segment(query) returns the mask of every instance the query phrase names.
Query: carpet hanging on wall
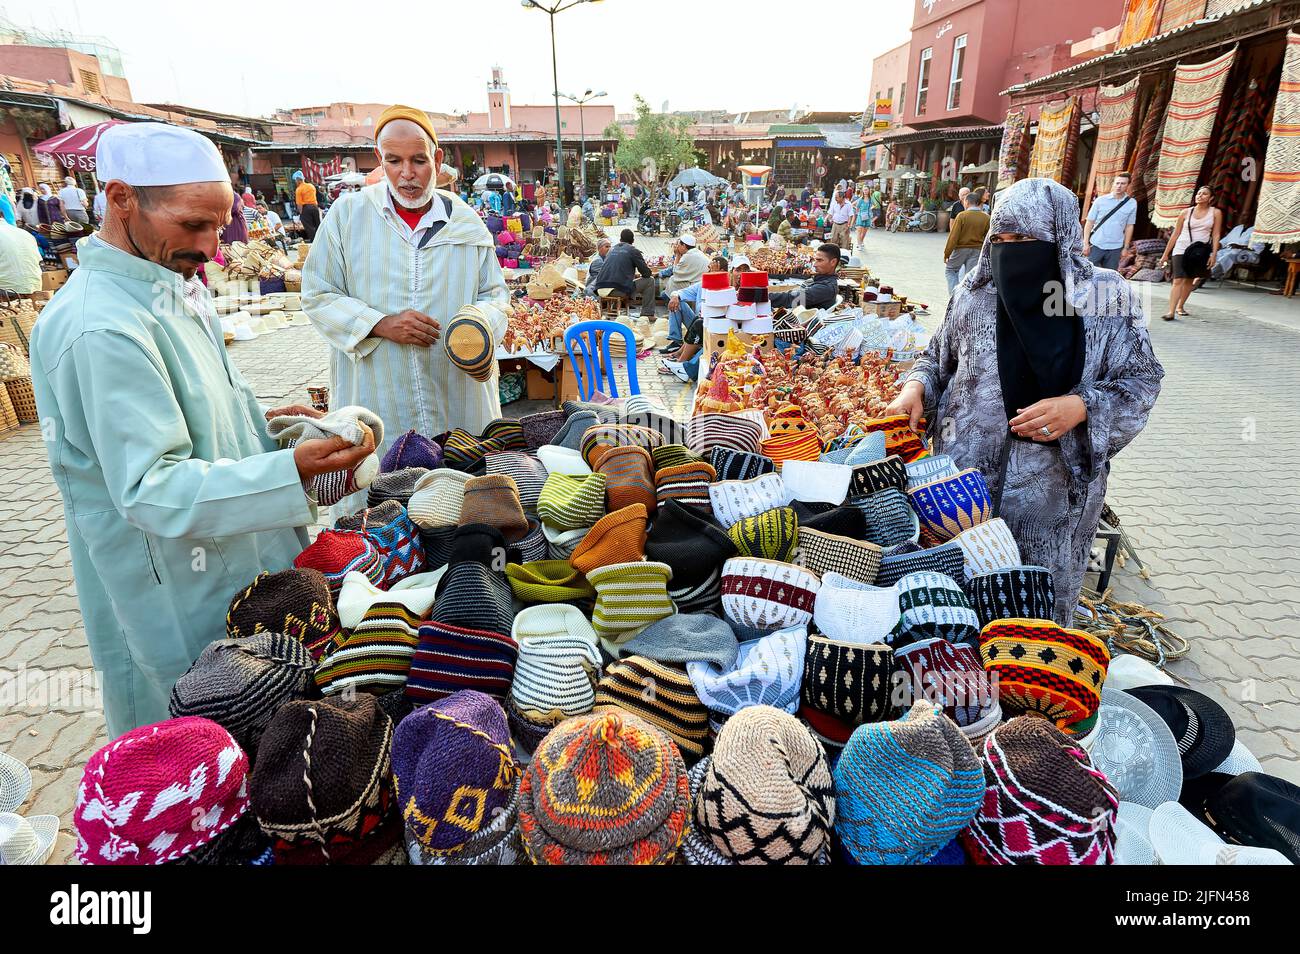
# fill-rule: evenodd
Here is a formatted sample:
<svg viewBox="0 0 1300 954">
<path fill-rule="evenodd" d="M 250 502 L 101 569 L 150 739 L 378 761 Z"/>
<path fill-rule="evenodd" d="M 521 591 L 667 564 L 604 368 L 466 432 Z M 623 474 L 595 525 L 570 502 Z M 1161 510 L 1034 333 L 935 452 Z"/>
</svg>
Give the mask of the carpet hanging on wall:
<svg viewBox="0 0 1300 954">
<path fill-rule="evenodd" d="M 1116 45 L 1117 49 L 1135 44 L 1154 36 L 1156 31 L 1161 0 L 1128 0 L 1126 8 L 1120 37 Z"/>
<path fill-rule="evenodd" d="M 999 156 L 999 174 L 995 191 L 1005 189 L 1024 176 L 1027 163 L 1028 145 L 1027 121 L 1025 111 L 1021 109 L 1008 111 L 1004 124 L 1004 131 Z"/>
<path fill-rule="evenodd" d="M 1165 112 L 1172 84 L 1161 77 L 1148 92 L 1130 165 L 1132 175 L 1130 192 L 1136 201 L 1145 201 L 1154 192 L 1155 174 L 1159 160 L 1159 141 L 1165 118 Z"/>
<path fill-rule="evenodd" d="M 1179 65 L 1176 69 L 1174 89 L 1168 106 L 1159 162 L 1156 193 L 1150 219 L 1158 228 L 1170 227 L 1191 204 L 1212 134 L 1225 83 L 1237 52 L 1235 48 L 1204 64 Z"/>
<path fill-rule="evenodd" d="M 1222 126 L 1221 141 L 1217 148 L 1217 160 L 1208 181 L 1213 195 L 1213 205 L 1223 213 L 1224 231 L 1241 222 L 1251 188 L 1259 177 L 1265 152 L 1269 101 L 1257 82 L 1252 79 L 1242 93 L 1231 101 Z"/>
<path fill-rule="evenodd" d="M 1037 132 L 1029 165 L 1028 178 L 1050 178 L 1068 185 L 1073 171 L 1074 146 L 1077 142 L 1080 125 L 1080 105 L 1078 97 L 1070 97 L 1061 106 L 1053 108 L 1043 107 L 1040 111 Z"/>
<path fill-rule="evenodd" d="M 1253 235 L 1253 240 L 1275 246 L 1300 241 L 1300 33 L 1288 33 L 1281 78 L 1271 123 Z"/>
<path fill-rule="evenodd" d="M 1101 88 L 1099 99 L 1099 123 L 1095 159 L 1095 194 L 1102 195 L 1110 190 L 1115 174 L 1125 169 L 1133 134 L 1140 77 L 1136 77 L 1128 83 L 1118 86 Z"/>
<path fill-rule="evenodd" d="M 1158 34 L 1162 34 L 1178 28 L 1201 18 L 1206 14 L 1207 0 L 1164 0 L 1159 23 Z"/>
</svg>

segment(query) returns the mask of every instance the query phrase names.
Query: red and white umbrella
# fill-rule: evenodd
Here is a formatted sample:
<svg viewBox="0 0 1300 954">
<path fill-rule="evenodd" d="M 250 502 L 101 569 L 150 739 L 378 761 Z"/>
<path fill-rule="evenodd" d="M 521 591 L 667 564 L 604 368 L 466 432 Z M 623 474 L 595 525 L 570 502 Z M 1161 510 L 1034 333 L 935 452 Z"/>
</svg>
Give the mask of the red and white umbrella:
<svg viewBox="0 0 1300 954">
<path fill-rule="evenodd" d="M 123 122 L 119 120 L 108 120 L 93 125 L 71 129 L 48 139 L 34 146 L 33 151 L 39 155 L 53 156 L 68 170 L 76 169 L 88 172 L 94 172 L 96 167 L 96 150 L 101 136 L 108 129 Z"/>
</svg>

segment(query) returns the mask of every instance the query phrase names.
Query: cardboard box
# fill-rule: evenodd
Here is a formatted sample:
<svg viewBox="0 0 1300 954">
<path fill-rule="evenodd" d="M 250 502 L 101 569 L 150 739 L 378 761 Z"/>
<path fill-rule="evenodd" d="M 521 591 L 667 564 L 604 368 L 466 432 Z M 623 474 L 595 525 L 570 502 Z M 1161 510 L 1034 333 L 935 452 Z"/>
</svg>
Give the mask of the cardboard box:
<svg viewBox="0 0 1300 954">
<path fill-rule="evenodd" d="M 547 372 L 530 363 L 526 371 L 526 399 L 531 400 L 555 400 L 559 393 L 557 380 L 561 370 L 561 366 L 557 366 L 554 370 Z M 567 359 L 562 359 L 562 365 L 567 365 Z"/>
<path fill-rule="evenodd" d="M 64 285 L 68 278 L 68 270 L 61 268 L 59 269 L 44 270 L 42 273 L 42 290 L 53 292 Z"/>
</svg>

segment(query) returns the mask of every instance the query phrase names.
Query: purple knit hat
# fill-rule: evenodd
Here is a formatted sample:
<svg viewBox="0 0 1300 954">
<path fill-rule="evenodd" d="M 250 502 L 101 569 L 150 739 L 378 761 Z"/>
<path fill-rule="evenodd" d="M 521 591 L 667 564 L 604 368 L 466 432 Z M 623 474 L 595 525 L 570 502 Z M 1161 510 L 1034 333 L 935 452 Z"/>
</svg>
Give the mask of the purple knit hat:
<svg viewBox="0 0 1300 954">
<path fill-rule="evenodd" d="M 518 772 L 505 714 L 496 700 L 474 690 L 463 690 L 416 710 L 400 722 L 393 740 L 393 768 L 399 804 L 410 838 L 432 855 L 454 854 L 479 832 L 493 823 L 511 800 Z"/>
<path fill-rule="evenodd" d="M 410 467 L 420 467 L 430 469 L 435 469 L 443 465 L 443 454 L 440 446 L 412 429 L 401 435 L 395 440 L 381 462 L 380 473 L 388 473 Z"/>
</svg>

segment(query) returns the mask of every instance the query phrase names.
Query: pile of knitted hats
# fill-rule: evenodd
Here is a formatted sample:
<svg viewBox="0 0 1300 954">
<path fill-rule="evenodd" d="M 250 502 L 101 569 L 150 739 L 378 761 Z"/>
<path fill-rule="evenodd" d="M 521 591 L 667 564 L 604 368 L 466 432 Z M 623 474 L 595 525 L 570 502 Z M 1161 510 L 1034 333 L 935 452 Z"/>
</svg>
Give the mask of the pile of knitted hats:
<svg viewBox="0 0 1300 954">
<path fill-rule="evenodd" d="M 1024 565 L 1009 526 L 995 517 L 982 474 L 930 453 L 898 420 L 871 421 L 812 460 L 770 458 L 761 416 L 708 414 L 683 426 L 645 399 L 589 403 L 429 438 L 409 431 L 390 445 L 363 507 L 320 534 L 287 571 L 262 574 L 230 600 L 225 638 L 208 646 L 172 691 L 171 719 L 115 739 L 91 761 L 77 802 L 78 855 L 84 863 L 467 864 L 1073 864 L 1150 863 L 1236 850 L 1246 859 L 1297 858 L 1274 822 L 1300 791 L 1268 776 L 1233 738 L 1231 720 L 1202 695 L 1159 683 L 1163 674 L 1056 620 L 1070 617 L 1046 569 Z M 146 814 L 127 802 L 188 784 L 184 806 Z"/>
</svg>

